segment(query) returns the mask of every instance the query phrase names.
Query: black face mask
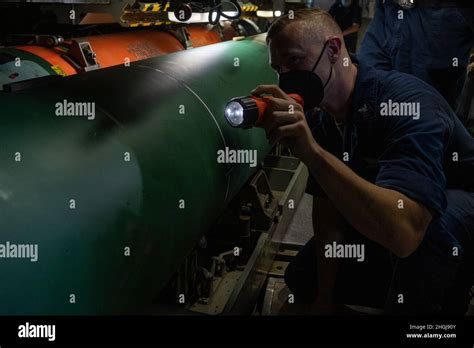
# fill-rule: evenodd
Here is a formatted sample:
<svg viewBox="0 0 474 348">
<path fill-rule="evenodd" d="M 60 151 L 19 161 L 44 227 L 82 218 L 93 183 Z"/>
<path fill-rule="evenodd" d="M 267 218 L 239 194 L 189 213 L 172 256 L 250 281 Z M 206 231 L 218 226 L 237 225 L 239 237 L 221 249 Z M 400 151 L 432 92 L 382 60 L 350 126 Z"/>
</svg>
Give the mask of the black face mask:
<svg viewBox="0 0 474 348">
<path fill-rule="evenodd" d="M 299 95 L 303 98 L 304 104 L 304 110 L 307 111 L 316 107 L 320 104 L 324 97 L 324 90 L 332 75 L 332 66 L 327 80 L 324 84 L 318 75 L 313 73 L 322 57 L 322 56 L 329 41 L 326 41 L 320 54 L 312 70 L 294 70 L 282 73 L 279 76 L 279 86 L 286 94 L 294 93 Z"/>
</svg>

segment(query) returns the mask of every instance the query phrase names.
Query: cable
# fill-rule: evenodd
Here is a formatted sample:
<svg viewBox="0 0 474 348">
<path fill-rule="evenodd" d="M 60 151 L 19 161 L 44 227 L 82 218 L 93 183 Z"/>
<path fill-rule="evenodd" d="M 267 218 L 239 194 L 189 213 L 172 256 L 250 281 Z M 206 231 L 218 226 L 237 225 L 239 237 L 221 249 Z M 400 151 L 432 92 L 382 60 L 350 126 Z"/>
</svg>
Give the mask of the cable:
<svg viewBox="0 0 474 348">
<path fill-rule="evenodd" d="M 241 14 L 241 8 L 237 1 L 238 0 L 231 0 L 227 2 L 233 5 L 237 11 L 236 15 L 232 16 L 225 14 L 222 8 L 223 4 L 220 0 L 210 0 L 209 21 L 210 24 L 215 25 L 219 23 L 220 19 L 221 16 L 227 19 L 236 19 L 240 18 Z M 214 13 L 216 14 L 215 19 L 213 19 Z"/>
</svg>

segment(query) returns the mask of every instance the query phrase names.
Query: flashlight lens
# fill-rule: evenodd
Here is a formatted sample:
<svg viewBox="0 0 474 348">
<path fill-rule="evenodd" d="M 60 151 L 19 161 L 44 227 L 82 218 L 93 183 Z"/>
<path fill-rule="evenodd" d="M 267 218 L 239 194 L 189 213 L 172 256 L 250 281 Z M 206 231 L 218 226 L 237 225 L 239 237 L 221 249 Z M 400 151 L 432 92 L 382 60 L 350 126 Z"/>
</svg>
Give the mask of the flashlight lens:
<svg viewBox="0 0 474 348">
<path fill-rule="evenodd" d="M 241 125 L 243 123 L 244 119 L 244 112 L 243 108 L 241 104 L 235 101 L 231 101 L 233 102 L 228 103 L 225 109 L 225 116 L 228 121 L 232 126 L 237 127 Z"/>
</svg>

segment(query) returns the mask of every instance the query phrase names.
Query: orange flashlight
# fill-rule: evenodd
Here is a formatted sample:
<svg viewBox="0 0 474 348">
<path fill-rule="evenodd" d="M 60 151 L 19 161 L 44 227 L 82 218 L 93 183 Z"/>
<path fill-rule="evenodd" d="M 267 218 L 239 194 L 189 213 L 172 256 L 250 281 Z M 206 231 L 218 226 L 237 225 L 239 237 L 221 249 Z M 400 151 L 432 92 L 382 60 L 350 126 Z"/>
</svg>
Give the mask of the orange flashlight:
<svg viewBox="0 0 474 348">
<path fill-rule="evenodd" d="M 232 99 L 226 104 L 225 111 L 225 117 L 226 119 L 232 127 L 245 129 L 253 127 L 256 124 L 262 122 L 264 117 L 268 101 L 274 97 L 268 96 L 261 97 L 251 96 L 246 96 L 244 97 L 237 97 Z M 303 100 L 298 94 L 289 94 L 289 96 L 302 106 L 304 105 Z"/>
</svg>

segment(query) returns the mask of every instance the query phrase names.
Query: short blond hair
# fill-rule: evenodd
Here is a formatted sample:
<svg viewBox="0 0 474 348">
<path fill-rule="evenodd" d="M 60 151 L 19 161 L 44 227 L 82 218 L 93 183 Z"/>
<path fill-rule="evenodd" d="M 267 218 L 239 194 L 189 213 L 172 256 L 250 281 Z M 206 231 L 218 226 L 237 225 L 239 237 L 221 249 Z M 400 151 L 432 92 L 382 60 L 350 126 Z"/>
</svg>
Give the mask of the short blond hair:
<svg viewBox="0 0 474 348">
<path fill-rule="evenodd" d="M 286 26 L 296 22 L 303 23 L 305 30 L 316 35 L 320 38 L 327 36 L 338 36 L 342 38 L 342 33 L 338 24 L 334 20 L 328 12 L 314 8 L 307 8 L 298 10 L 280 17 L 273 22 L 268 30 L 266 40 L 267 44 L 280 33 L 281 33 Z"/>
</svg>

